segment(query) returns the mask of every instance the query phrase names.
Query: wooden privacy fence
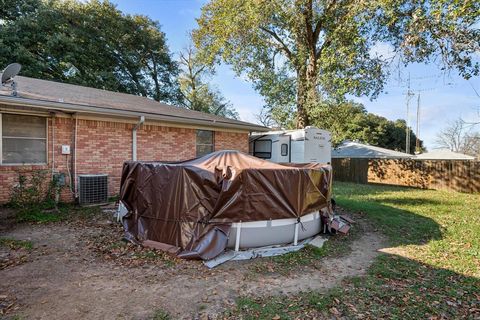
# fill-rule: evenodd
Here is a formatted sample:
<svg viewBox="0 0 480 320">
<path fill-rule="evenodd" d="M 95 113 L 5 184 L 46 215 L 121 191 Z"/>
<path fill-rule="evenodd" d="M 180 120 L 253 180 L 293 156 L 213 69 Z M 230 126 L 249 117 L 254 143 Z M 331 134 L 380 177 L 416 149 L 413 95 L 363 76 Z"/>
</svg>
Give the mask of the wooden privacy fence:
<svg viewBox="0 0 480 320">
<path fill-rule="evenodd" d="M 374 183 L 414 187 L 428 189 L 448 190 L 472 193 L 480 192 L 480 161 L 440 160 L 387 159 L 360 159 L 348 158 L 340 159 L 336 158 L 331 160 L 334 171 L 334 180 L 366 184 L 367 183 Z"/>
</svg>

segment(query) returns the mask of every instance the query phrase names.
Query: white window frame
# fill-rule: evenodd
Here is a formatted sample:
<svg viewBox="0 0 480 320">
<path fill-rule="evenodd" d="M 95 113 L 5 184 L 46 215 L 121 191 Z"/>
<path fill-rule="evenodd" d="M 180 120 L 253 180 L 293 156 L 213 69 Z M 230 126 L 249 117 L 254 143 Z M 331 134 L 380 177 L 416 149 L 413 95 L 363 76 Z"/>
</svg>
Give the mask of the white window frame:
<svg viewBox="0 0 480 320">
<path fill-rule="evenodd" d="M 0 166 L 20 166 L 43 165 L 47 165 L 49 160 L 48 157 L 49 144 L 48 129 L 48 117 L 46 116 L 35 114 L 22 113 L 4 112 L 0 112 Z M 45 144 L 46 162 L 30 163 L 3 163 L 3 133 L 2 129 L 3 123 L 3 114 L 7 114 L 20 115 L 30 116 L 41 117 L 45 119 L 45 129 L 46 131 L 45 138 L 28 138 L 34 140 L 45 140 Z M 16 138 L 14 137 L 8 137 L 11 138 Z M 22 138 L 21 136 L 17 138 Z"/>
</svg>

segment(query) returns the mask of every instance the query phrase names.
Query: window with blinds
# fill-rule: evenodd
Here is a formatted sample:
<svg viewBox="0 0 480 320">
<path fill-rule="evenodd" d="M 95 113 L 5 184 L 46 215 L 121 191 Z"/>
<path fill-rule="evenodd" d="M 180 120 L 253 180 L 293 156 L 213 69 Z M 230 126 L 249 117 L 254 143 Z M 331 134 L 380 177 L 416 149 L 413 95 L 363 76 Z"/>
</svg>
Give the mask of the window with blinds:
<svg viewBox="0 0 480 320">
<path fill-rule="evenodd" d="M 0 115 L 0 133 L 1 137 L 0 148 L 1 152 L 0 157 L 0 164 L 42 164 L 47 162 L 47 118 L 35 116 L 26 115 L 8 114 L 4 113 Z"/>
<path fill-rule="evenodd" d="M 196 155 L 197 157 L 201 157 L 210 153 L 214 151 L 214 133 L 213 131 L 205 130 L 197 130 L 196 135 Z"/>
</svg>

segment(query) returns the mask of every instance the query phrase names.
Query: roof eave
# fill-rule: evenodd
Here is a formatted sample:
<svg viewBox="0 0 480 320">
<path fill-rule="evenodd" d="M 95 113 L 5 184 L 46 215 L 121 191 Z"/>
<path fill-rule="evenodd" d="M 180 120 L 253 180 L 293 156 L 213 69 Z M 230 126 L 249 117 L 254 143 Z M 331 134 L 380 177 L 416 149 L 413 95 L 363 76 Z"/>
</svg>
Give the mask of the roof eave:
<svg viewBox="0 0 480 320">
<path fill-rule="evenodd" d="M 67 113 L 76 113 L 80 112 L 102 115 L 114 115 L 124 117 L 138 117 L 143 116 L 148 119 L 162 121 L 174 124 L 176 123 L 183 124 L 194 124 L 222 128 L 229 128 L 238 130 L 253 131 L 268 131 L 270 128 L 248 124 L 232 123 L 225 121 L 198 119 L 181 116 L 170 115 L 124 110 L 87 105 L 76 104 L 35 99 L 11 96 L 0 95 L 0 103 L 13 106 L 21 106 L 44 109 L 51 111 L 55 111 L 55 110 Z"/>
<path fill-rule="evenodd" d="M 413 157 L 409 156 L 369 156 L 361 155 L 363 156 L 347 155 L 332 155 L 332 158 L 348 158 L 367 159 L 410 159 Z"/>
</svg>

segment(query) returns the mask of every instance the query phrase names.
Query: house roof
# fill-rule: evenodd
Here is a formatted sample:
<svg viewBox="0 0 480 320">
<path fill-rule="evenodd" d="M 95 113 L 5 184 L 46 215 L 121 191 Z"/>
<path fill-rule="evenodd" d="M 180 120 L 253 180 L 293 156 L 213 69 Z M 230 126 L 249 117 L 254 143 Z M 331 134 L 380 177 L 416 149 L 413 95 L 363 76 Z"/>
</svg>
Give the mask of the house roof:
<svg viewBox="0 0 480 320">
<path fill-rule="evenodd" d="M 4 88 L 0 91 L 0 103 L 38 107 L 69 112 L 74 112 L 134 117 L 144 116 L 148 120 L 158 120 L 176 123 L 186 123 L 217 127 L 231 128 L 249 131 L 267 131 L 268 128 L 255 124 L 226 118 L 219 116 L 168 105 L 145 97 L 75 85 L 20 76 L 16 76 L 15 80 L 17 92 L 17 96 L 12 96 L 12 90 Z"/>
<path fill-rule="evenodd" d="M 343 142 L 337 147 L 332 150 L 332 158 L 383 158 L 387 159 L 398 158 L 408 158 L 412 157 L 412 155 L 405 153 L 383 148 L 370 145 L 358 142 L 348 140 Z"/>
<path fill-rule="evenodd" d="M 448 149 L 433 149 L 432 151 L 420 154 L 414 156 L 414 159 L 425 160 L 473 160 L 476 158 L 475 157 L 460 153 L 454 152 Z"/>
</svg>

